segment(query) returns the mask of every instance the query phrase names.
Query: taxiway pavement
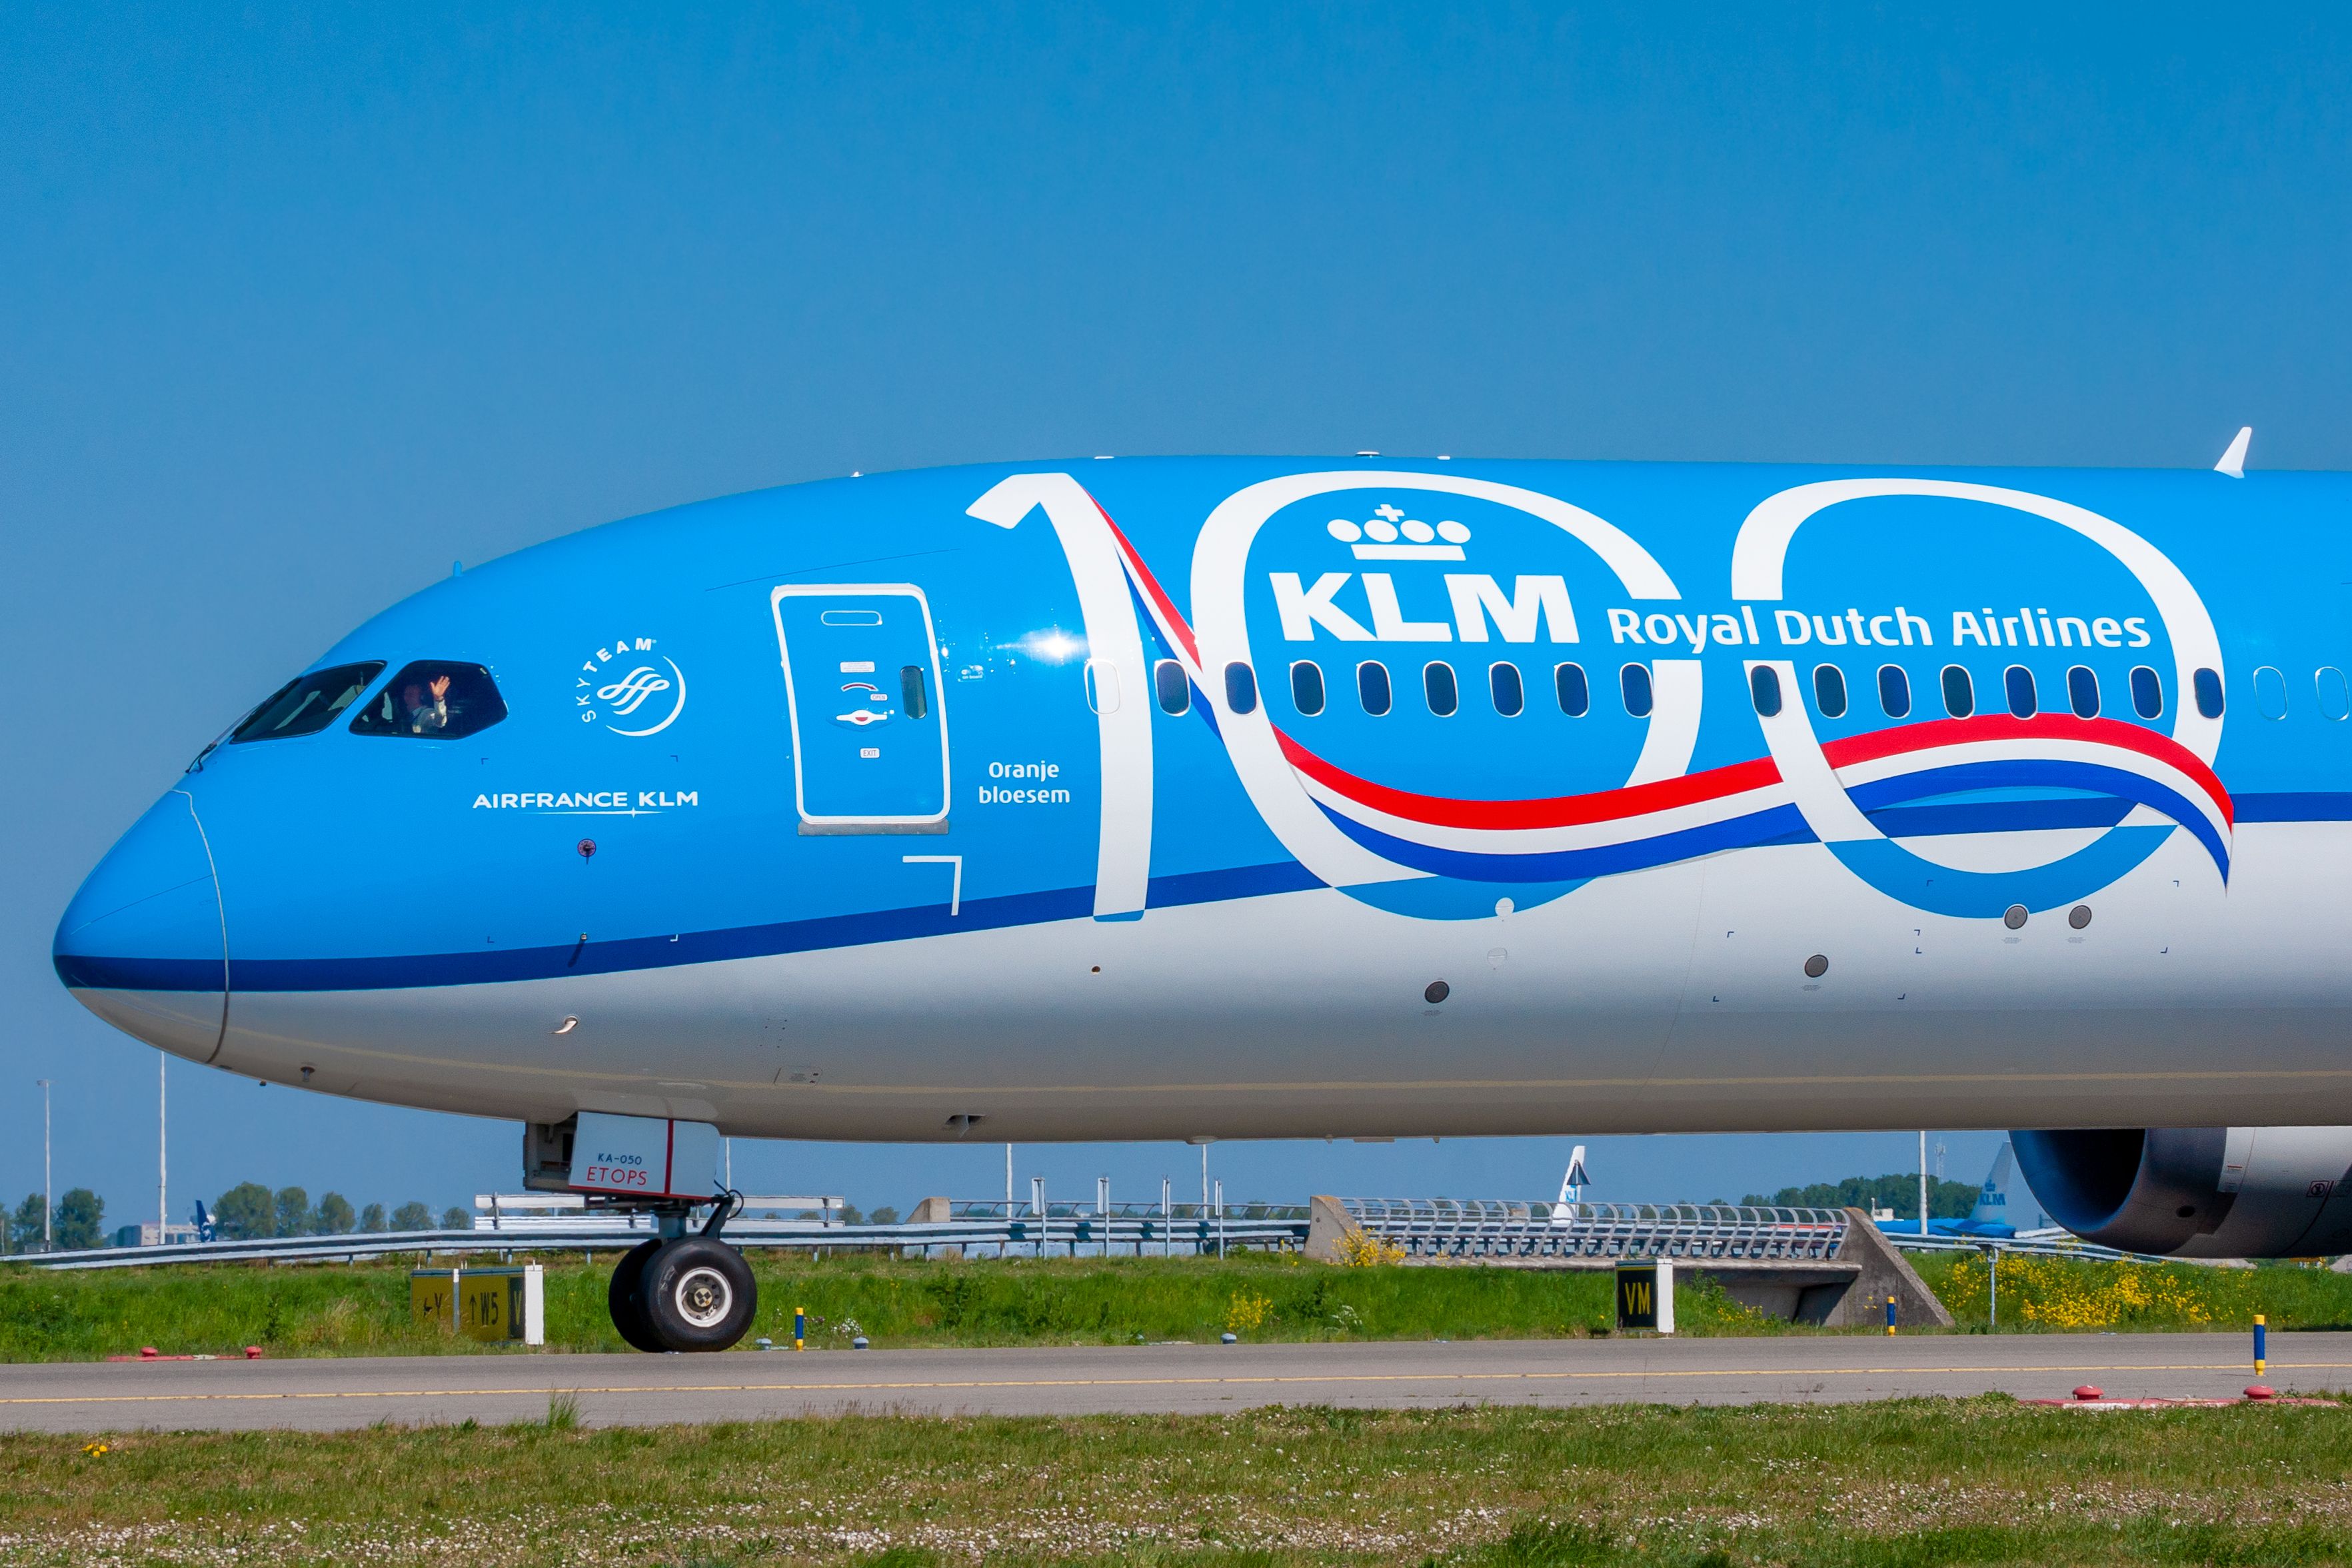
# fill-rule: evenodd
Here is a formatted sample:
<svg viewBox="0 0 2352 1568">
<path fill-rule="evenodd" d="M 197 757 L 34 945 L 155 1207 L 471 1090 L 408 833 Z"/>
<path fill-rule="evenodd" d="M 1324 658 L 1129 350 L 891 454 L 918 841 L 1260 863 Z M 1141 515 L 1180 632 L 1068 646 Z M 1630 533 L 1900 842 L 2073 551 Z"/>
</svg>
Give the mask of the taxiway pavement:
<svg viewBox="0 0 2352 1568">
<path fill-rule="evenodd" d="M 544 1419 L 554 1395 L 572 1395 L 584 1424 L 698 1423 L 841 1413 L 1041 1415 L 1215 1412 L 1272 1404 L 1417 1407 L 1498 1403 L 1550 1406 L 1850 1401 L 2000 1391 L 2025 1397 L 2061 1397 L 2084 1382 L 2118 1396 L 2229 1396 L 2254 1381 L 2247 1335 L 2183 1334 L 1650 1339 L 740 1353 L 699 1357 L 512 1352 L 424 1357 L 26 1364 L 0 1367 L 0 1429 L 74 1432 L 128 1429 L 351 1428 L 375 1423 L 502 1423 Z M 2352 1333 L 2273 1333 L 2267 1382 L 2282 1391 L 2352 1391 Z"/>
</svg>

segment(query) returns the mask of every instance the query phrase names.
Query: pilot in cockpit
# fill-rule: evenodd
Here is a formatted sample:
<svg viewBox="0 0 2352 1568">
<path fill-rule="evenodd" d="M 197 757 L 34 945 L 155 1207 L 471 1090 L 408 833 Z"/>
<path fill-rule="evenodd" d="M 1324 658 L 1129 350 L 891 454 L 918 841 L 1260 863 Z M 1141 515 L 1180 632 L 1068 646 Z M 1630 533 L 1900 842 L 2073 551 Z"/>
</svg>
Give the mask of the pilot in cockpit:
<svg viewBox="0 0 2352 1568">
<path fill-rule="evenodd" d="M 447 727 L 450 717 L 446 701 L 452 677 L 443 673 L 429 682 L 413 681 L 404 685 L 400 699 L 402 711 L 410 733 L 416 735 L 435 734 Z"/>
</svg>

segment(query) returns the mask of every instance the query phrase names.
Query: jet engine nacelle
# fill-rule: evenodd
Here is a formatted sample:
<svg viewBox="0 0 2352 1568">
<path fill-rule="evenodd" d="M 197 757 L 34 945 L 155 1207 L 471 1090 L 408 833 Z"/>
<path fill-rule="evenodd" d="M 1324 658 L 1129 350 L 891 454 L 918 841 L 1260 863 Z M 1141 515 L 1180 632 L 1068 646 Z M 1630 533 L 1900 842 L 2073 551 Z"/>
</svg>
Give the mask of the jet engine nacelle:
<svg viewBox="0 0 2352 1568">
<path fill-rule="evenodd" d="M 2136 1252 L 2198 1258 L 2309 1257 L 2352 1251 L 2352 1126 L 2043 1130 L 2013 1132 L 2012 1143 L 2022 1175 L 2053 1219 L 2091 1242 Z"/>
</svg>

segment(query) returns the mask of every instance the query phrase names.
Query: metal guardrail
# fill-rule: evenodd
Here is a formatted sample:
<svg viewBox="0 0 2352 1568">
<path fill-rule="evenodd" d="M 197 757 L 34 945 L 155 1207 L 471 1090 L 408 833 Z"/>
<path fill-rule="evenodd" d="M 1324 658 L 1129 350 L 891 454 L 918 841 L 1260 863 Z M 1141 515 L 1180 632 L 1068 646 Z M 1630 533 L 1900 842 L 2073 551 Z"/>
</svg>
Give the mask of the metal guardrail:
<svg viewBox="0 0 2352 1568">
<path fill-rule="evenodd" d="M 1213 1205 L 1187 1202 L 1162 1204 L 1149 1200 L 1102 1202 L 1078 1199 L 1047 1201 L 1047 1218 L 1056 1218 L 1214 1223 L 1220 1211 Z M 1227 1222 L 1268 1220 L 1305 1225 L 1310 1218 L 1310 1205 L 1248 1201 L 1227 1203 L 1222 1212 Z M 950 1200 L 950 1211 L 957 1219 L 989 1220 L 1016 1219 L 1035 1214 L 1029 1201 L 980 1200 Z"/>
<path fill-rule="evenodd" d="M 583 1193 L 524 1192 L 476 1194 L 472 1224 L 476 1230 L 527 1229 L 536 1226 L 587 1223 L 617 1226 L 631 1218 L 629 1211 Z M 793 1220 L 811 1218 L 828 1225 L 839 1224 L 845 1201 L 839 1195 L 801 1196 L 743 1195 L 737 1217 L 748 1222 L 759 1218 Z"/>
<path fill-rule="evenodd" d="M 1692 1260 L 1780 1262 L 1828 1261 L 1836 1259 L 1849 1223 L 1844 1211 L 1811 1207 L 1417 1198 L 1340 1198 L 1350 1225 L 1418 1260 L 1608 1261 L 1663 1257 Z M 950 1201 L 948 1220 L 856 1226 L 820 1219 L 740 1217 L 727 1226 L 726 1237 L 742 1247 L 839 1251 L 886 1251 L 927 1257 L 947 1249 L 993 1256 L 1165 1256 L 1303 1248 L 1309 1231 L 1309 1206 L 1268 1203 L 1197 1204 L 1053 1202 L 1041 1218 L 1029 1205 L 992 1200 Z M 618 1250 L 656 1234 L 653 1218 L 619 1209 L 516 1212 L 493 1207 L 468 1228 L 233 1240 L 22 1254 L 0 1261 L 61 1270 L 140 1267 L 167 1263 L 335 1261 L 402 1255 Z M 1880 1232 L 1898 1249 L 2158 1262 L 2178 1260 L 2128 1253 L 2069 1238 L 1986 1239 Z"/>
<path fill-rule="evenodd" d="M 68 1270 L 140 1267 L 181 1262 L 354 1260 L 361 1258 L 413 1253 L 499 1250 L 512 1246 L 473 1230 L 434 1230 L 263 1239 L 18 1254 L 0 1260 L 41 1269 Z M 608 1246 L 624 1239 L 622 1233 L 608 1229 L 598 1234 L 597 1244 Z"/>
<path fill-rule="evenodd" d="M 1308 1228 L 1302 1208 L 1297 1218 L 1244 1218 L 1230 1206 L 1225 1215 L 1163 1219 L 1160 1217 L 1055 1213 L 917 1223 L 854 1226 L 809 1220 L 734 1220 L 725 1229 L 727 1239 L 745 1248 L 809 1249 L 813 1251 L 879 1250 L 926 1256 L 952 1247 L 967 1253 L 992 1249 L 1003 1256 L 1166 1256 L 1241 1249 L 1293 1249 L 1303 1244 Z M 60 1270 L 141 1267 L 169 1263 L 245 1261 L 332 1261 L 399 1255 L 615 1249 L 634 1246 L 656 1233 L 649 1217 L 614 1214 L 568 1217 L 504 1216 L 500 1228 L 262 1239 L 18 1255 L 5 1261 Z"/>
<path fill-rule="evenodd" d="M 1843 1211 L 1834 1209 L 1706 1205 L 1486 1200 L 1340 1198 L 1353 1226 L 1415 1258 L 1566 1260 L 1671 1259 L 1773 1261 L 1826 1261 L 1835 1259 L 1849 1223 Z"/>
<path fill-rule="evenodd" d="M 1923 1251 L 1979 1252 L 1990 1249 L 2001 1254 L 2071 1258 L 2105 1261 L 2132 1261 L 2150 1263 L 2204 1261 L 2131 1253 L 2071 1238 L 1976 1238 L 1881 1232 L 1886 1240 L 1902 1251 Z"/>
</svg>

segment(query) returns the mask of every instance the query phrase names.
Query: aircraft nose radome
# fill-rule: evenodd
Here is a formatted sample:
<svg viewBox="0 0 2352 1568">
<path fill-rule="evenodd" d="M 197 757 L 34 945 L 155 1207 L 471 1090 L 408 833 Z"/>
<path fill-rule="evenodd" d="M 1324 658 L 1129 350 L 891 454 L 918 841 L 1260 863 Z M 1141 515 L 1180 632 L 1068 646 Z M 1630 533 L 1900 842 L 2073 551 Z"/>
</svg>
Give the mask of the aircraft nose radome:
<svg viewBox="0 0 2352 1568">
<path fill-rule="evenodd" d="M 226 944 L 223 914 L 212 861 L 191 797 L 177 789 L 165 795 L 137 821 L 86 879 L 59 922 L 52 958 L 60 980 L 94 1013 L 136 1037 L 180 1055 L 207 1061 L 218 1049 L 226 1011 Z"/>
</svg>

